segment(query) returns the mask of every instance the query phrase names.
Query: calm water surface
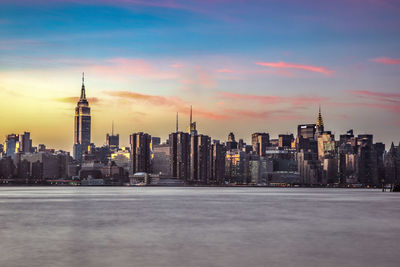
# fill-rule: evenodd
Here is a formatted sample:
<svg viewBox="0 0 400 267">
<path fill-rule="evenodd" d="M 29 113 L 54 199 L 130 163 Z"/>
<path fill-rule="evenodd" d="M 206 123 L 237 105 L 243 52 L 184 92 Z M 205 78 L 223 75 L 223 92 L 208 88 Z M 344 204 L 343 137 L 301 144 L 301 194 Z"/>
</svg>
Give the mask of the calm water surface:
<svg viewBox="0 0 400 267">
<path fill-rule="evenodd" d="M 383 193 L 378 190 L 312 189 L 232 188 L 188 188 L 78 187 L 0 187 L 0 266 L 97 266 L 312 266 L 400 266 L 400 193 Z"/>
</svg>

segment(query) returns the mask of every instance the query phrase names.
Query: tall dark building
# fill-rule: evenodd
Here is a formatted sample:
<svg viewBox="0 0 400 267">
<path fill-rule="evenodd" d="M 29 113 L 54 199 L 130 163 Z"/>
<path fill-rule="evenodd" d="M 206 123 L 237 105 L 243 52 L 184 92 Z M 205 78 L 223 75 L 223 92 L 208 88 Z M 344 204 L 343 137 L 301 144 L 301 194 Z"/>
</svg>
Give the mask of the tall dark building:
<svg viewBox="0 0 400 267">
<path fill-rule="evenodd" d="M 400 143 L 397 147 L 392 142 L 391 146 L 384 159 L 385 173 L 385 182 L 397 185 L 400 183 Z"/>
<path fill-rule="evenodd" d="M 151 138 L 152 142 L 152 146 L 160 145 L 161 143 L 161 138 L 159 137 L 153 137 Z"/>
<path fill-rule="evenodd" d="M 302 150 L 307 151 L 311 151 L 317 153 L 318 149 L 317 148 L 317 142 L 315 138 L 316 134 L 316 124 L 300 124 L 302 125 L 298 125 L 296 143 L 296 149 L 299 153 Z"/>
<path fill-rule="evenodd" d="M 115 135 L 114 134 L 114 121 L 112 124 L 112 131 L 111 135 L 109 134 L 106 135 L 106 145 L 111 149 L 118 149 L 119 147 L 119 134 Z"/>
<path fill-rule="evenodd" d="M 211 176 L 211 138 L 206 135 L 191 135 L 191 143 L 190 150 L 191 148 L 190 157 L 190 181 L 197 183 L 207 183 Z"/>
<path fill-rule="evenodd" d="M 352 128 L 351 130 L 347 131 L 347 133 L 345 134 L 340 135 L 339 145 L 340 143 L 340 145 L 349 143 L 353 138 L 354 140 L 354 136 Z"/>
<path fill-rule="evenodd" d="M 106 145 L 111 149 L 118 149 L 119 147 L 119 134 L 113 135 L 115 134 L 107 134 L 106 137 Z"/>
<path fill-rule="evenodd" d="M 269 145 L 270 142 L 268 133 L 253 133 L 252 136 L 252 141 L 253 151 L 254 151 L 260 156 L 265 156 L 266 150 L 266 149 Z"/>
<path fill-rule="evenodd" d="M 300 137 L 300 136 L 305 139 L 314 139 L 316 131 L 316 124 L 301 124 L 303 125 L 298 125 L 298 127 L 297 136 Z"/>
<path fill-rule="evenodd" d="M 212 171 L 211 176 L 211 180 L 216 183 L 219 184 L 223 184 L 225 180 L 225 167 L 226 147 L 222 144 L 216 143 L 212 145 L 212 152 L 211 167 Z"/>
<path fill-rule="evenodd" d="M 23 135 L 20 135 L 20 149 L 19 147 L 20 152 L 28 153 L 32 152 L 32 140 L 30 138 L 30 133 L 25 131 Z"/>
<path fill-rule="evenodd" d="M 378 177 L 378 165 L 377 154 L 373 145 L 373 136 L 368 134 L 364 135 L 358 135 L 357 142 L 357 151 L 358 159 L 357 163 L 358 171 L 358 181 L 363 184 L 374 185 L 379 184 Z"/>
<path fill-rule="evenodd" d="M 5 152 L 6 157 L 11 157 L 13 160 L 14 158 L 14 154 L 18 152 L 20 143 L 19 142 L 19 135 L 15 134 L 10 134 L 6 136 L 5 147 Z"/>
<path fill-rule="evenodd" d="M 294 138 L 293 134 L 280 134 L 278 137 L 278 147 L 281 148 L 290 148 L 292 143 L 294 139 Z"/>
<path fill-rule="evenodd" d="M 171 175 L 179 179 L 186 180 L 190 177 L 190 137 L 189 133 L 183 132 L 176 132 L 169 135 L 170 157 L 170 163 Z"/>
<path fill-rule="evenodd" d="M 231 132 L 228 136 L 228 141 L 226 142 L 226 146 L 228 150 L 237 149 L 238 147 L 238 143 L 236 142 L 234 134 Z"/>
<path fill-rule="evenodd" d="M 74 159 L 80 160 L 83 153 L 87 152 L 90 144 L 91 134 L 91 120 L 90 109 L 89 104 L 86 98 L 86 95 L 84 81 L 84 73 L 82 76 L 82 82 L 81 93 L 80 98 L 75 109 L 74 137 Z"/>
<path fill-rule="evenodd" d="M 141 132 L 130 135 L 131 157 L 131 174 L 135 174 L 137 172 L 144 172 L 149 173 L 151 170 L 151 156 L 150 149 L 151 139 L 151 135 Z"/>
</svg>

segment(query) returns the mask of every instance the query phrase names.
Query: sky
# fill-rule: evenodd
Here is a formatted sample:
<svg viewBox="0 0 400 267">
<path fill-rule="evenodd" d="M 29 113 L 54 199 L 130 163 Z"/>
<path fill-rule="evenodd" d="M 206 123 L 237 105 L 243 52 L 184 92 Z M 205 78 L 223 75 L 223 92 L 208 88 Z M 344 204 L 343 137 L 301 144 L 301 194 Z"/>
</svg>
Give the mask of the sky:
<svg viewBox="0 0 400 267">
<path fill-rule="evenodd" d="M 82 72 L 85 72 L 85 86 L 92 114 L 92 141 L 98 146 L 105 144 L 105 134 L 111 132 L 112 120 L 122 145 L 129 145 L 129 134 L 141 131 L 166 139 L 169 133 L 175 131 L 176 112 L 179 112 L 179 130 L 188 128 L 190 104 L 199 133 L 224 141 L 230 132 L 249 143 L 252 132 L 269 132 L 272 139 L 283 133 L 296 133 L 297 124 L 315 123 L 320 105 L 326 129 L 338 136 L 353 128 L 356 134 L 373 133 L 375 142 L 400 142 L 400 11 L 400 1 L 394 0 L 266 0 L 262 1 L 242 0 L 181 0 L 52 0 L 0 0 L 0 136 L 30 131 L 34 145 L 45 143 L 47 147 L 72 151 L 74 108 L 80 93 Z"/>
</svg>

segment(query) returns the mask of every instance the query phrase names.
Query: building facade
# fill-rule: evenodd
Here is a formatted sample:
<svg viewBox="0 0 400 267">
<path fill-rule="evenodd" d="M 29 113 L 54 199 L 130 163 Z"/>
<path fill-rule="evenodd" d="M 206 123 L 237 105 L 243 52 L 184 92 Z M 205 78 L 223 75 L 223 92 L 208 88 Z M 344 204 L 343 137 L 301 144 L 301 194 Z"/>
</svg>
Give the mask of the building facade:
<svg viewBox="0 0 400 267">
<path fill-rule="evenodd" d="M 131 160 L 130 173 L 135 174 L 136 172 L 140 172 L 151 173 L 151 135 L 142 132 L 138 132 L 131 135 L 130 136 L 131 156 Z"/>
<path fill-rule="evenodd" d="M 74 157 L 77 161 L 82 159 L 82 154 L 88 151 L 90 143 L 91 137 L 91 117 L 89 103 L 86 98 L 86 95 L 84 81 L 84 76 L 82 76 L 82 82 L 81 93 L 80 98 L 75 109 L 74 135 Z"/>
</svg>

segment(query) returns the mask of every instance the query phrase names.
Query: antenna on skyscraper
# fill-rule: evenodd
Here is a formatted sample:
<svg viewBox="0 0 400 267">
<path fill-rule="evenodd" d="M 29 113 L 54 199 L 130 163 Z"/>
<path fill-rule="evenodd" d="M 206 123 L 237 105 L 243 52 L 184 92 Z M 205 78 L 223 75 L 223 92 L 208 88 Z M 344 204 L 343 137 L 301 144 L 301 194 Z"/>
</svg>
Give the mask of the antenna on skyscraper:
<svg viewBox="0 0 400 267">
<path fill-rule="evenodd" d="M 86 101 L 86 96 L 84 82 L 84 72 L 82 72 L 82 82 L 81 95 L 80 99 L 82 100 L 85 99 Z"/>
<path fill-rule="evenodd" d="M 190 107 L 190 128 L 192 124 L 192 104 Z"/>
<path fill-rule="evenodd" d="M 112 136 L 114 136 L 114 121 L 112 121 Z"/>
<path fill-rule="evenodd" d="M 178 132 L 178 111 L 176 114 L 176 132 Z"/>
</svg>

